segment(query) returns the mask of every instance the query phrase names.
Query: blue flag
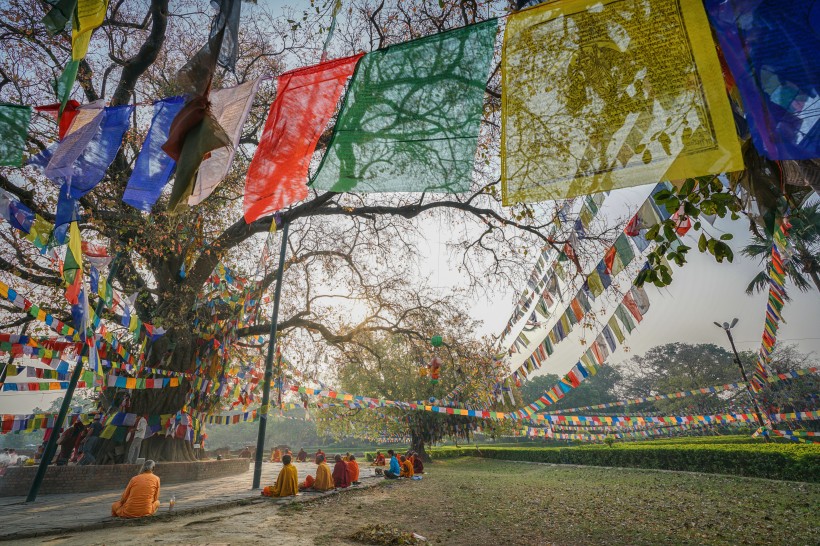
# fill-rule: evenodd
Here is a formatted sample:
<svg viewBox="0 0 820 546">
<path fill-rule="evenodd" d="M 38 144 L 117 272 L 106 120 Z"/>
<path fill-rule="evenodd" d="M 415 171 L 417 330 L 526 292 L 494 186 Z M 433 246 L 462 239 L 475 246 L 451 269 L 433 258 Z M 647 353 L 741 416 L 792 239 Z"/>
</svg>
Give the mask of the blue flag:
<svg viewBox="0 0 820 546">
<path fill-rule="evenodd" d="M 68 229 L 71 222 L 76 220 L 79 221 L 80 216 L 79 214 L 78 201 L 71 197 L 67 188 L 64 184 L 58 192 L 58 196 L 55 225 L 53 236 L 57 243 L 61 245 L 65 243 Z"/>
<path fill-rule="evenodd" d="M 69 188 L 72 197 L 79 199 L 88 193 L 99 183 L 121 147 L 122 139 L 130 124 L 130 118 L 134 108 L 131 104 L 126 106 L 106 107 L 104 111 L 104 117 L 97 132 L 83 152 L 74 163 Z"/>
<path fill-rule="evenodd" d="M 149 212 L 159 197 L 175 166 L 174 160 L 165 153 L 161 148 L 167 139 L 171 123 L 184 104 L 184 97 L 169 97 L 154 103 L 154 114 L 150 129 L 136 162 L 123 197 L 124 202 L 140 210 Z"/>
<path fill-rule="evenodd" d="M 820 157 L 820 50 L 820 10 L 815 0 L 768 0 L 746 1 L 706 0 L 705 4 L 711 23 L 715 30 L 726 61 L 735 80 L 742 100 L 753 143 L 760 153 L 772 160 L 802 160 Z"/>
</svg>

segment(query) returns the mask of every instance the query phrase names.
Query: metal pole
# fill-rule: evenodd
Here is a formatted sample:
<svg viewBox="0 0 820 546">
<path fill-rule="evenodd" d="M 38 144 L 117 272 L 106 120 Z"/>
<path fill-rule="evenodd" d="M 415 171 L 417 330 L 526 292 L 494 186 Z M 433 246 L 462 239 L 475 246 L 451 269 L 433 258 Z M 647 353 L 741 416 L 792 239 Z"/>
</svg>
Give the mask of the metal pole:
<svg viewBox="0 0 820 546">
<path fill-rule="evenodd" d="M 88 352 L 88 345 L 86 341 L 86 331 L 82 330 L 81 335 L 83 347 L 71 377 L 56 420 L 42 457 L 39 467 L 26 498 L 27 503 L 35 501 L 49 464 L 53 458 L 56 450 L 56 442 L 70 405 L 77 384 L 82 373 L 83 365 L 83 358 L 87 358 Z M 118 253 L 112 261 L 108 278 L 109 283 L 114 280 L 119 264 L 120 254 Z M 100 317 L 104 304 L 104 298 L 100 297 L 95 308 L 96 316 Z"/>
<path fill-rule="evenodd" d="M 270 396 L 270 385 L 272 378 L 272 371 L 276 342 L 276 335 L 278 327 L 278 315 L 288 236 L 289 224 L 284 222 L 279 261 L 279 270 L 276 282 L 269 338 L 269 345 L 265 365 L 262 405 L 259 411 L 259 425 L 255 459 L 254 464 L 253 489 L 260 488 L 262 465 L 266 429 L 268 408 Z"/>
<path fill-rule="evenodd" d="M 754 406 L 756 416 L 759 426 L 763 428 L 763 436 L 767 444 L 770 440 L 768 434 L 765 430 L 765 426 L 759 406 L 750 388 L 750 385 L 745 371 L 734 343 L 730 329 L 725 328 L 728 337 L 735 357 L 736 362 L 741 372 L 743 380 L 746 385 L 746 390 Z"/>
</svg>

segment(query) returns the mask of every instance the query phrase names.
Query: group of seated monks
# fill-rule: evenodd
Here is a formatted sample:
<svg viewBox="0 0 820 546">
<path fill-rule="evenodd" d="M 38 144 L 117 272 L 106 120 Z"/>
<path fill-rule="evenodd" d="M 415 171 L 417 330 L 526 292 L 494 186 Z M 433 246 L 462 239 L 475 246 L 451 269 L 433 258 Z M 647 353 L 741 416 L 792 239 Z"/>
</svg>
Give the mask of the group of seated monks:
<svg viewBox="0 0 820 546">
<path fill-rule="evenodd" d="M 317 465 L 316 476 L 308 475 L 303 483 L 298 483 L 297 470 L 292 463 L 292 456 L 285 454 L 282 458 L 283 466 L 274 485 L 265 487 L 262 492 L 262 496 L 277 497 L 295 496 L 301 490 L 327 491 L 337 488 L 346 488 L 350 486 L 359 484 L 359 467 L 354 455 L 348 453 L 344 458 L 340 455 L 334 456 L 335 463 L 332 473 L 325 459 L 325 454 L 317 454 L 315 461 Z"/>
<path fill-rule="evenodd" d="M 389 469 L 384 472 L 385 477 L 391 479 L 401 477 L 407 477 L 412 478 L 415 474 L 424 474 L 424 467 L 420 456 L 415 451 L 409 450 L 405 456 L 399 456 L 392 450 L 388 450 L 388 455 L 390 456 Z M 385 457 L 380 451 L 377 451 L 373 464 L 376 466 L 386 466 L 387 464 Z"/>
</svg>

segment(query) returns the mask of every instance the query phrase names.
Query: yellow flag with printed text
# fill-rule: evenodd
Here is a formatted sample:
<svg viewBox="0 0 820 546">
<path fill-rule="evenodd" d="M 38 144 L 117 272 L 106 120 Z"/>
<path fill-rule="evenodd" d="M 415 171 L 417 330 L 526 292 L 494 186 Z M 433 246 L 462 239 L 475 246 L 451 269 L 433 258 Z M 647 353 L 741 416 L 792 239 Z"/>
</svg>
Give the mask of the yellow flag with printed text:
<svg viewBox="0 0 820 546">
<path fill-rule="evenodd" d="M 738 138 L 711 32 L 701 1 L 683 0 L 557 0 L 515 13 L 507 21 L 502 54 L 502 189 L 504 205 L 564 198 L 619 188 L 741 170 L 743 163 Z"/>
</svg>

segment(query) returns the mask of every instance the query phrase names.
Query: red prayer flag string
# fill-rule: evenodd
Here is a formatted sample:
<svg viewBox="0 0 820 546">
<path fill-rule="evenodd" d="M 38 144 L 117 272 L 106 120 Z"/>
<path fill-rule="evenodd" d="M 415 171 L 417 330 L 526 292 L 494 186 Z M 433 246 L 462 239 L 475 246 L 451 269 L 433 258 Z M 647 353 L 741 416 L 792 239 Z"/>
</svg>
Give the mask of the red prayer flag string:
<svg viewBox="0 0 820 546">
<path fill-rule="evenodd" d="M 262 137 L 247 174 L 244 200 L 245 220 L 250 223 L 263 216 L 270 214 L 306 197 L 308 169 L 319 138 L 334 112 L 347 80 L 351 75 L 362 54 L 330 61 L 288 72 L 278 77 L 278 89 L 276 98 L 270 108 Z"/>
</svg>

